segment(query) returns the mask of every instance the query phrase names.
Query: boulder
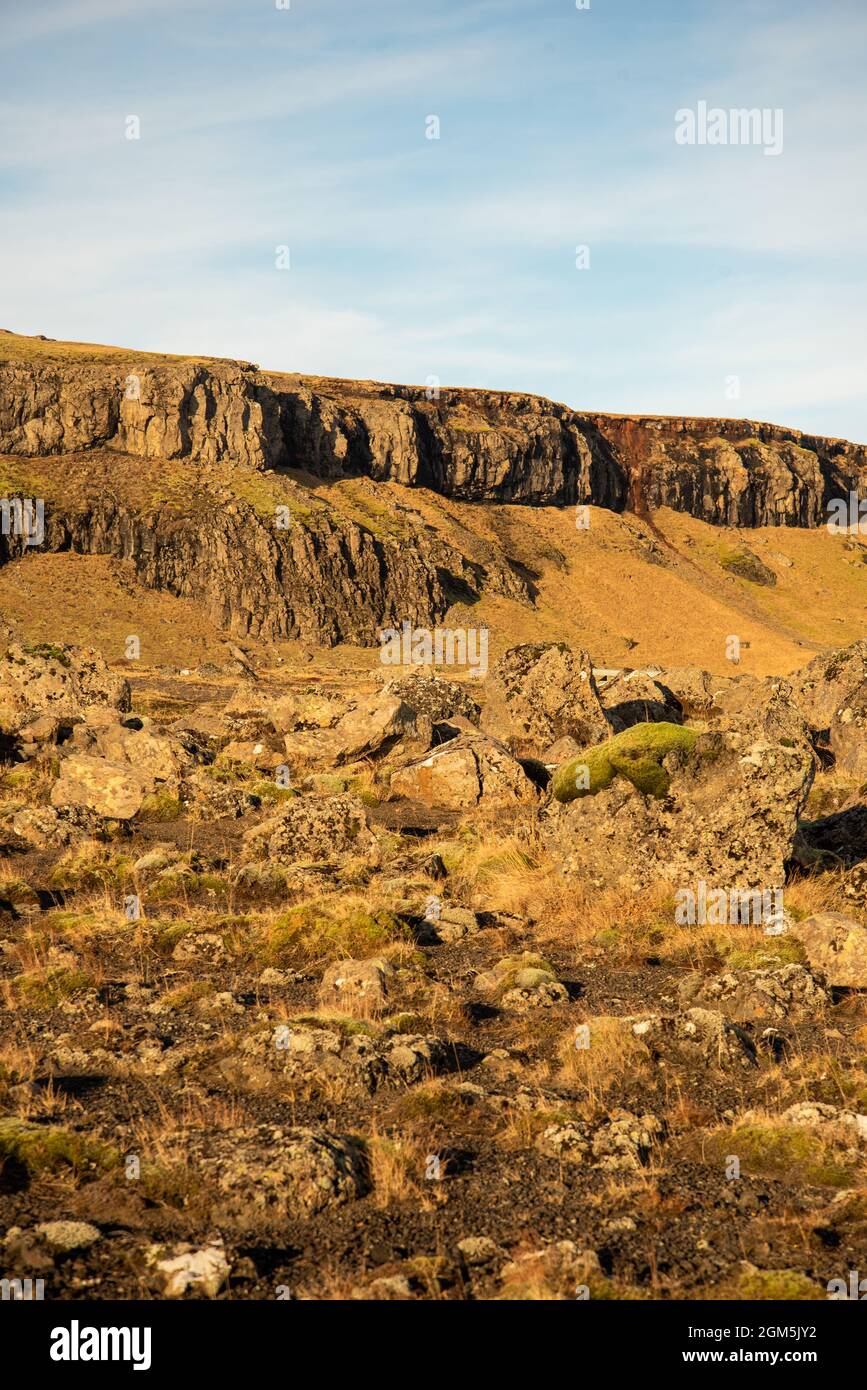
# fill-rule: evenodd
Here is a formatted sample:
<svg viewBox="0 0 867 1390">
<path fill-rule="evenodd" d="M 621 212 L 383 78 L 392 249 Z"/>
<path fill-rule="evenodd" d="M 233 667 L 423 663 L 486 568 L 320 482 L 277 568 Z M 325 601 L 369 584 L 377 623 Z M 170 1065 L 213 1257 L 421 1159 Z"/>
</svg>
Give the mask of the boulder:
<svg viewBox="0 0 867 1390">
<path fill-rule="evenodd" d="M 344 1031 L 338 1026 L 317 1026 L 304 1022 L 292 1021 L 284 1025 L 254 1032 L 242 1039 L 232 1054 L 219 1064 L 221 1077 L 252 1091 L 266 1091 L 277 1085 L 305 1080 L 314 1085 L 326 1085 L 334 1078 L 360 1090 L 373 1091 L 382 1084 L 411 1084 L 452 1069 L 456 1063 L 455 1049 L 447 1042 L 433 1035 L 396 1034 L 379 1038 L 366 1031 Z"/>
<path fill-rule="evenodd" d="M 286 756 L 292 761 L 307 761 L 333 766 L 350 763 L 369 756 L 381 756 L 407 740 L 421 751 L 429 746 L 431 735 L 431 722 L 424 716 L 418 716 L 408 704 L 395 695 L 383 693 L 358 701 L 354 707 L 341 716 L 333 727 L 287 733 L 284 738 Z"/>
<path fill-rule="evenodd" d="M 536 1148 L 545 1155 L 569 1163 L 574 1162 L 609 1171 L 638 1172 L 649 1163 L 654 1145 L 664 1136 L 664 1124 L 653 1114 L 637 1116 L 628 1111 L 618 1110 L 596 1127 L 582 1121 L 568 1121 L 551 1124 L 537 1137 Z"/>
<path fill-rule="evenodd" d="M 533 802 L 539 794 L 519 763 L 499 741 L 482 735 L 463 734 L 391 773 L 390 787 L 393 794 L 446 809 L 461 810 L 481 805 L 491 808 Z"/>
<path fill-rule="evenodd" d="M 348 855 L 372 858 L 377 855 L 377 840 L 368 827 L 364 804 L 357 798 L 346 793 L 331 797 L 297 797 L 284 804 L 278 813 L 244 834 L 244 855 L 249 861 L 268 857 L 274 863 L 290 866 L 298 862 L 323 862 Z"/>
<path fill-rule="evenodd" d="M 849 646 L 817 656 L 791 678 L 792 696 L 814 733 L 818 745 L 832 754 L 836 766 L 854 777 L 867 777 L 867 637 Z"/>
<path fill-rule="evenodd" d="M 347 762 L 372 754 L 382 754 L 389 747 L 406 737 L 416 734 L 416 715 L 410 705 L 396 695 L 386 693 L 358 702 L 355 707 L 340 718 L 332 731 L 336 744 L 336 761 Z M 429 740 L 430 726 L 428 721 L 425 743 Z"/>
<path fill-rule="evenodd" d="M 482 993 L 492 995 L 503 1009 L 525 1012 L 538 1007 L 550 1007 L 555 1004 L 568 1002 L 569 995 L 564 985 L 558 981 L 553 967 L 541 957 L 526 951 L 521 955 L 502 959 L 489 970 L 476 976 L 475 987 Z"/>
<path fill-rule="evenodd" d="M 539 752 L 563 736 L 573 736 L 583 745 L 595 743 L 606 737 L 610 730 L 599 696 L 589 655 L 583 651 L 573 652 L 563 643 L 525 645 L 509 649 L 495 667 L 488 681 L 488 703 L 485 710 L 486 726 L 509 733 Z"/>
<path fill-rule="evenodd" d="M 664 667 L 655 678 L 661 686 L 679 705 L 684 718 L 697 717 L 706 717 L 713 711 L 716 693 L 730 685 L 731 677 L 717 677 L 698 667 Z M 606 703 L 608 703 L 608 691 L 606 690 Z"/>
<path fill-rule="evenodd" d="M 777 968 L 733 971 L 710 977 L 690 975 L 678 984 L 678 993 L 684 1007 L 697 1006 L 719 1011 L 734 1022 L 761 1022 L 817 1018 L 830 1001 L 829 992 L 823 982 L 804 966 L 794 963 Z"/>
<path fill-rule="evenodd" d="M 38 1224 L 35 1229 L 37 1234 L 52 1250 L 65 1254 L 89 1248 L 101 1239 L 101 1233 L 99 1229 L 87 1222 L 60 1219 Z"/>
<path fill-rule="evenodd" d="M 212 1220 L 235 1230 L 257 1231 L 264 1226 L 280 1226 L 293 1217 L 309 1217 L 360 1197 L 370 1188 L 363 1147 L 356 1137 L 306 1128 L 288 1128 L 267 1124 L 226 1131 L 193 1131 L 185 1137 L 184 1150 L 205 1180 L 212 1199 Z"/>
<path fill-rule="evenodd" d="M 713 888 L 764 891 L 782 887 L 800 816 L 812 782 L 815 763 L 806 737 L 776 733 L 775 711 L 762 710 L 703 735 L 675 725 L 656 724 L 637 726 L 559 768 L 552 781 L 555 796 L 575 796 L 565 807 L 553 802 L 542 834 L 560 858 L 566 874 L 579 875 L 593 885 L 639 890 L 661 879 L 679 887 L 694 887 L 700 878 Z"/>
<path fill-rule="evenodd" d="M 390 682 L 385 688 L 385 693 L 404 701 L 418 714 L 425 715 L 434 723 L 461 715 L 473 726 L 478 726 L 481 710 L 476 702 L 459 682 L 427 674 L 417 674 Z"/>
<path fill-rule="evenodd" d="M 200 1248 L 183 1242 L 172 1247 L 154 1246 L 147 1251 L 146 1264 L 153 1269 L 158 1280 L 163 1297 L 171 1299 L 181 1298 L 188 1294 L 203 1298 L 215 1298 L 226 1282 L 231 1270 L 222 1243 L 213 1243 Z"/>
<path fill-rule="evenodd" d="M 790 677 L 795 699 L 813 728 L 828 728 L 836 715 L 867 682 L 867 639 L 860 639 L 849 646 L 816 656 L 801 670 Z"/>
<path fill-rule="evenodd" d="M 867 928 L 840 913 L 832 912 L 820 912 L 790 926 L 790 931 L 803 945 L 809 963 L 812 968 L 822 972 L 831 986 L 862 989 L 867 988 Z"/>
<path fill-rule="evenodd" d="M 691 1069 L 711 1068 L 727 1071 L 754 1067 L 757 1063 L 755 1047 L 747 1033 L 738 1025 L 712 1010 L 695 1007 L 674 1014 L 645 1016 L 632 1023 L 632 1031 L 648 1048 L 657 1063 L 674 1063 Z"/>
<path fill-rule="evenodd" d="M 15 737 L 24 734 L 26 740 L 50 741 L 61 726 L 75 724 L 94 706 L 118 712 L 129 711 L 131 696 L 129 682 L 111 670 L 100 654 L 93 649 L 44 644 L 33 646 L 11 643 L 0 662 L 0 735 Z"/>
<path fill-rule="evenodd" d="M 361 1008 L 364 1012 L 377 1013 L 384 1007 L 388 993 L 387 982 L 395 973 L 392 967 L 380 957 L 367 960 L 345 960 L 334 963 L 325 970 L 319 991 L 320 1001 L 324 1004 L 351 1010 Z"/>
<path fill-rule="evenodd" d="M 625 672 L 607 685 L 602 693 L 606 719 L 615 733 L 641 723 L 658 722 L 681 723 L 682 706 L 673 693 L 658 680 L 643 671 Z"/>
<path fill-rule="evenodd" d="M 298 796 L 282 806 L 278 813 L 246 833 L 244 838 L 246 859 L 270 858 L 271 862 L 292 865 L 300 860 L 318 862 L 346 855 L 355 855 L 372 859 L 377 853 L 377 838 L 367 826 L 367 814 L 357 797 L 343 794 L 336 796 Z"/>
<path fill-rule="evenodd" d="M 176 793 L 183 779 L 195 764 L 195 759 L 183 742 L 175 736 L 156 732 L 146 727 L 139 729 L 129 728 L 119 723 L 99 729 L 93 743 L 93 753 L 109 761 L 129 764 L 141 776 L 148 779 L 153 790 L 160 786 Z"/>
<path fill-rule="evenodd" d="M 113 762 L 103 758 L 73 754 L 62 760 L 59 776 L 51 790 L 51 805 L 57 809 L 82 808 L 111 819 L 129 820 L 139 811 L 145 798 L 152 791 L 153 781 L 147 774 L 139 772 L 129 764 Z"/>
</svg>

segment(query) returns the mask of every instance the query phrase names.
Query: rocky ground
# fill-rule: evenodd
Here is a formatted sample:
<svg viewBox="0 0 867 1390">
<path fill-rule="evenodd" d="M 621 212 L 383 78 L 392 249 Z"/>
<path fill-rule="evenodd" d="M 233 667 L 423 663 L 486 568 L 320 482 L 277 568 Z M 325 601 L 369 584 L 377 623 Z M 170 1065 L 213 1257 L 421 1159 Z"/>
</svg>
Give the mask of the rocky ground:
<svg viewBox="0 0 867 1390">
<path fill-rule="evenodd" d="M 44 1279 L 48 1298 L 539 1299 L 819 1298 L 867 1260 L 867 641 L 816 659 L 787 680 L 678 668 L 603 679 L 582 650 L 545 643 L 509 649 L 483 680 L 302 658 L 272 667 L 249 646 L 189 670 L 114 661 L 87 647 L 9 641 L 0 673 L 0 1276 Z M 685 922 L 679 907 L 700 879 L 718 894 L 744 889 L 783 894 L 779 916 L 745 923 L 721 912 Z"/>
</svg>

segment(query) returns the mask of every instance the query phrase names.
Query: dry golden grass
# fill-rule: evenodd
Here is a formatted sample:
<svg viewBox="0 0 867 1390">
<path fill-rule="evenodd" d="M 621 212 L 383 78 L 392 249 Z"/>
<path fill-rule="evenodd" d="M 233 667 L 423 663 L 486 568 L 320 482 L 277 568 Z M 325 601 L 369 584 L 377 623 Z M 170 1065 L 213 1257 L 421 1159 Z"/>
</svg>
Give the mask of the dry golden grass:
<svg viewBox="0 0 867 1390">
<path fill-rule="evenodd" d="M 562 1040 L 558 1052 L 564 1079 L 581 1093 L 581 1098 L 594 1108 L 602 1105 L 610 1094 L 627 1078 L 631 1081 L 639 1081 L 652 1075 L 651 1055 L 644 1043 L 635 1036 L 628 1021 L 615 1017 L 597 1016 L 572 1027 Z M 584 1045 L 589 1035 L 589 1046 Z"/>
<path fill-rule="evenodd" d="M 146 665 L 166 664 L 192 668 L 206 661 L 219 664 L 226 662 L 228 636 L 221 634 L 195 602 L 145 588 L 135 578 L 132 563 L 95 555 L 33 553 L 0 569 L 0 609 L 14 639 L 30 642 L 55 641 L 61 632 L 64 641 L 78 645 L 96 645 L 110 662 L 126 673 L 140 673 Z M 125 645 L 128 634 L 136 634 L 141 640 L 142 662 L 134 663 L 126 661 Z"/>
<path fill-rule="evenodd" d="M 0 335 L 0 362 L 50 365 L 55 362 L 73 366 L 99 362 L 112 363 L 147 362 L 150 366 L 156 363 L 217 362 L 224 360 L 193 355 L 169 354 L 135 350 L 108 345 L 67 341 L 3 331 Z"/>
<path fill-rule="evenodd" d="M 388 1136 L 374 1128 L 368 1140 L 367 1149 L 370 1178 L 373 1190 L 373 1200 L 376 1207 L 385 1209 L 397 1204 L 412 1202 L 420 1211 L 429 1212 L 434 1210 L 437 1203 L 438 1184 L 424 1179 L 430 1148 L 419 1135 Z"/>
</svg>

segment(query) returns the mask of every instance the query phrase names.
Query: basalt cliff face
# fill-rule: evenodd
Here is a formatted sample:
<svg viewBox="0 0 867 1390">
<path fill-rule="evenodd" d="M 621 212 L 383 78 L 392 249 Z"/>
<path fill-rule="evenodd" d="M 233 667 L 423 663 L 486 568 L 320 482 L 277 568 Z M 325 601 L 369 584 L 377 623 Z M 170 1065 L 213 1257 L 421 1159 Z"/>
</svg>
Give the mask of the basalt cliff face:
<svg viewBox="0 0 867 1390">
<path fill-rule="evenodd" d="M 0 363 L 0 453 L 29 457 L 56 455 L 103 446 L 143 458 L 186 459 L 204 464 L 228 461 L 247 468 L 300 470 L 325 479 L 363 476 L 431 490 L 464 501 L 560 505 L 593 504 L 618 511 L 668 506 L 715 524 L 816 526 L 824 519 L 828 502 L 863 487 L 867 476 L 867 448 L 839 440 L 812 437 L 782 427 L 740 420 L 598 415 L 578 412 L 536 396 L 479 390 L 414 388 L 266 373 L 244 363 L 134 361 Z"/>
<path fill-rule="evenodd" d="M 269 373 L 243 362 L 158 357 L 1 335 L 0 343 L 0 498 L 41 498 L 45 507 L 43 553 L 70 551 L 131 561 L 139 583 L 200 603 L 211 622 L 238 635 L 325 643 L 376 643 L 378 629 L 406 621 L 431 627 L 455 604 L 493 595 L 532 608 L 537 574 L 521 557 L 520 525 L 502 513 L 502 504 L 562 507 L 585 503 L 641 518 L 664 506 L 716 525 L 819 527 L 830 500 L 867 487 L 867 448 L 749 421 L 591 415 L 530 395 L 479 390 L 417 388 Z M 6 524 L 0 533 L 0 562 L 18 558 L 31 548 Z M 423 503 L 433 495 L 446 510 L 433 525 Z M 467 503 L 474 517 L 459 524 L 454 510 Z"/>
</svg>

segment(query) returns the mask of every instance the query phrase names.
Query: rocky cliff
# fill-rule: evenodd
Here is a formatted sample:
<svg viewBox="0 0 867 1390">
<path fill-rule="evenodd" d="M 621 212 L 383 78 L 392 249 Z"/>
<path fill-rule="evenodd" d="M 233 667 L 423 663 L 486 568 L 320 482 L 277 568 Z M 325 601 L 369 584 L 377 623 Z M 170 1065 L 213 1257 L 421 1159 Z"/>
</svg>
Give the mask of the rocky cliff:
<svg viewBox="0 0 867 1390">
<path fill-rule="evenodd" d="M 296 469 L 324 478 L 362 476 L 428 488 L 458 500 L 563 505 L 588 503 L 620 511 L 668 506 L 716 524 L 817 526 L 825 519 L 827 503 L 867 484 L 867 448 L 839 440 L 812 437 L 782 427 L 739 420 L 596 415 L 578 412 L 536 396 L 478 390 L 417 388 L 266 373 L 244 363 L 125 358 L 119 361 L 15 360 L 14 353 L 0 365 L 0 453 L 34 458 L 103 446 L 143 458 L 186 459 L 206 465 L 227 460 L 251 469 Z"/>
<path fill-rule="evenodd" d="M 142 460 L 132 471 L 106 449 L 64 456 L 62 485 L 43 474 L 38 483 L 48 483 L 41 551 L 107 555 L 131 562 L 137 578 L 144 586 L 198 602 L 211 622 L 236 634 L 270 639 L 295 638 L 326 645 L 344 642 L 375 646 L 380 626 L 435 625 L 455 601 L 474 602 L 482 590 L 526 602 L 532 601 L 529 583 L 498 554 L 489 552 L 482 562 L 470 560 L 442 538 L 411 522 L 381 534 L 327 505 L 304 504 L 309 495 L 289 482 L 275 478 L 273 492 L 246 498 L 232 484 L 232 469 L 194 470 L 188 464 L 169 473 L 162 461 Z M 23 536 L 0 533 L 0 564 L 22 558 L 29 550 Z M 278 506 L 290 513 L 286 526 L 274 525 Z M 4 481 L 0 468 L 0 496 L 11 491 L 9 474 Z M 56 473 L 56 455 L 45 466 Z"/>
</svg>

